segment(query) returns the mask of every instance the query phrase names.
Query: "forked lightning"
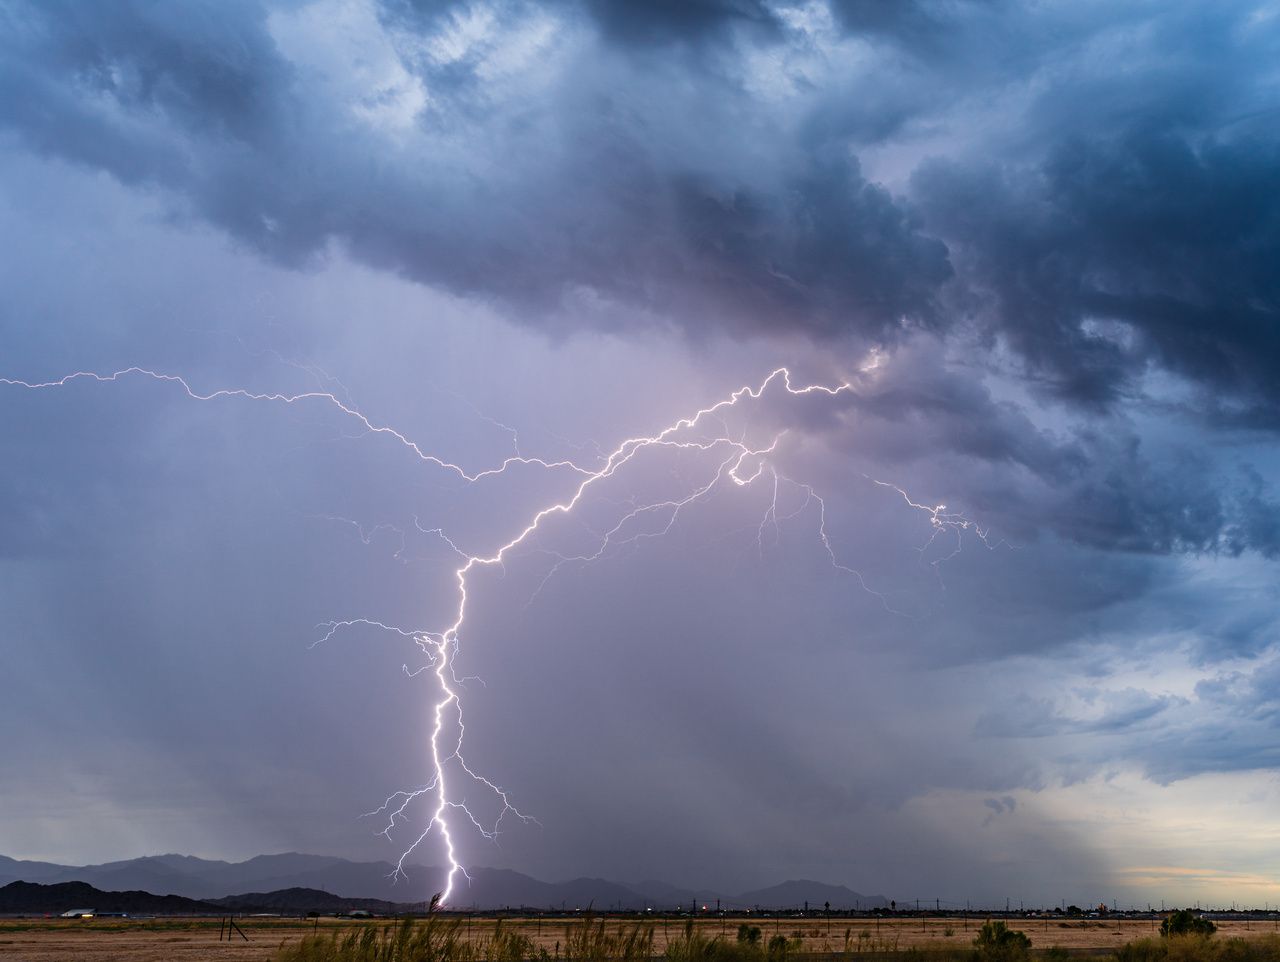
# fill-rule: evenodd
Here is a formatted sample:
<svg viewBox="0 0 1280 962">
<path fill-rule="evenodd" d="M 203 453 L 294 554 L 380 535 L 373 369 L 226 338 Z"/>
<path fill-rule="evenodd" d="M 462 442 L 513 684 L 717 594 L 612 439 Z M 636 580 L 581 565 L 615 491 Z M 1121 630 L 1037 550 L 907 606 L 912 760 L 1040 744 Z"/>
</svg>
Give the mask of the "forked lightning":
<svg viewBox="0 0 1280 962">
<path fill-rule="evenodd" d="M 456 850 L 450 813 L 461 813 L 485 838 L 494 838 L 508 816 L 526 820 L 501 787 L 473 770 L 461 754 L 465 728 L 457 678 L 452 668 L 469 605 L 468 577 L 479 568 L 500 565 L 552 517 L 572 513 L 595 487 L 616 475 L 642 452 L 653 448 L 711 453 L 714 470 L 706 480 L 693 483 L 686 495 L 640 504 L 633 502 L 620 504 L 618 520 L 598 536 L 596 549 L 575 555 L 558 555 L 543 584 L 566 563 L 595 561 L 612 547 L 669 532 L 682 512 L 726 482 L 742 488 L 765 476 L 773 486 L 773 496 L 759 527 L 758 542 L 762 550 L 765 529 L 800 515 L 811 502 L 820 506 L 817 534 L 833 566 L 851 575 L 889 609 L 886 597 L 870 588 L 859 571 L 840 562 L 826 531 L 826 503 L 809 485 L 785 479 L 769 461 L 785 432 L 776 433 L 767 444 L 752 445 L 743 437 L 732 438 L 722 416 L 745 401 L 760 399 L 770 388 L 794 396 L 818 394 L 834 398 L 853 390 L 851 384 L 795 386 L 789 369 L 778 367 L 757 385 L 744 385 L 721 400 L 666 426 L 653 435 L 627 438 L 589 468 L 569 459 L 549 460 L 521 455 L 513 428 L 500 426 L 512 434 L 515 453 L 494 467 L 473 472 L 427 452 L 400 431 L 368 418 L 345 397 L 319 390 L 296 393 L 262 393 L 236 388 L 197 392 L 184 377 L 131 366 L 111 373 L 77 372 L 52 381 L 37 382 L 0 378 L 1 385 L 37 390 L 58 388 L 80 379 L 108 383 L 132 376 L 175 384 L 194 400 L 238 399 L 285 404 L 324 403 L 359 423 L 366 432 L 391 438 L 421 460 L 471 483 L 503 474 L 514 465 L 531 466 L 574 478 L 567 495 L 537 510 L 516 534 L 488 554 L 472 554 L 457 546 L 440 528 L 425 529 L 414 519 L 417 530 L 439 536 L 460 559 L 455 571 L 457 605 L 443 629 L 405 628 L 370 619 L 337 620 L 318 626 L 325 630 L 317 644 L 345 628 L 362 625 L 412 638 L 428 658 L 426 666 L 439 685 L 429 742 L 430 778 L 417 789 L 396 792 L 371 814 L 387 818 L 383 832 L 388 838 L 416 799 L 429 798 L 430 816 L 419 835 L 403 851 L 395 869 L 402 874 L 406 860 L 433 830 L 439 832 L 448 866 L 440 901 L 447 904 L 455 890 L 458 874 L 466 875 Z M 962 515 L 916 502 L 898 486 L 875 481 L 898 492 L 911 508 L 926 513 L 932 528 L 930 542 L 945 533 L 954 534 L 958 552 L 962 533 L 970 529 L 985 543 L 987 534 Z M 495 821 L 486 827 L 450 788 L 450 762 L 466 777 L 490 791 L 501 807 Z M 780 483 L 790 483 L 805 496 L 801 507 L 780 516 L 778 505 Z M 628 529 L 650 515 L 663 521 L 655 532 Z M 457 737 L 445 743 L 449 721 L 456 725 Z M 719 432 L 701 433 L 708 424 L 719 424 Z M 366 529 L 358 525 L 362 540 L 367 540 Z"/>
</svg>

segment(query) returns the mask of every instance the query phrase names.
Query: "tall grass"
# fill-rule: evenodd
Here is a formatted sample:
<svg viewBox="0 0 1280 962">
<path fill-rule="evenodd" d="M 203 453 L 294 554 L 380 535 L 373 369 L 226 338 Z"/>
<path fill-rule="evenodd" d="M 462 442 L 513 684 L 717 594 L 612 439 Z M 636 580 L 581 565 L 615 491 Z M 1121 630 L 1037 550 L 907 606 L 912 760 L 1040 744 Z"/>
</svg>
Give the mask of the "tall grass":
<svg viewBox="0 0 1280 962">
<path fill-rule="evenodd" d="M 589 918 L 567 926 L 562 957 L 567 962 L 639 962 L 650 959 L 653 955 L 654 932 L 652 925 L 637 924 L 614 932 L 609 931 L 603 918 L 593 923 Z"/>
<path fill-rule="evenodd" d="M 1280 936 L 1270 935 L 1247 939 L 1237 938 L 1213 938 L 1200 935 L 1187 935 L 1156 939 L 1145 939 L 1125 945 L 1114 954 L 1115 962 L 1280 962 Z"/>
<path fill-rule="evenodd" d="M 665 955 L 666 962 L 786 962 L 788 955 L 795 952 L 801 944 L 801 939 L 788 939 L 781 935 L 776 935 L 763 945 L 760 939 L 760 931 L 745 925 L 740 926 L 736 940 L 730 941 L 720 936 L 709 937 L 688 922 L 681 937 L 668 944 Z"/>
<path fill-rule="evenodd" d="M 282 947 L 277 957 L 280 962 L 521 962 L 548 957 L 545 951 L 540 952 L 529 937 L 505 930 L 500 921 L 491 936 L 472 941 L 460 936 L 461 920 L 445 920 L 432 915 L 424 922 L 407 919 L 398 925 L 368 926 L 343 934 L 307 936 L 295 945 Z"/>
<path fill-rule="evenodd" d="M 477 939 L 467 939 L 460 920 L 431 915 L 424 921 L 408 919 L 398 924 L 365 927 L 342 934 L 307 936 L 293 946 L 283 946 L 277 956 L 278 962 L 646 962 L 653 957 L 653 927 L 638 925 L 619 931 L 610 931 L 602 920 L 593 923 L 590 919 L 566 927 L 563 943 L 557 942 L 554 955 L 525 935 L 508 930 L 500 919 L 491 934 Z"/>
</svg>

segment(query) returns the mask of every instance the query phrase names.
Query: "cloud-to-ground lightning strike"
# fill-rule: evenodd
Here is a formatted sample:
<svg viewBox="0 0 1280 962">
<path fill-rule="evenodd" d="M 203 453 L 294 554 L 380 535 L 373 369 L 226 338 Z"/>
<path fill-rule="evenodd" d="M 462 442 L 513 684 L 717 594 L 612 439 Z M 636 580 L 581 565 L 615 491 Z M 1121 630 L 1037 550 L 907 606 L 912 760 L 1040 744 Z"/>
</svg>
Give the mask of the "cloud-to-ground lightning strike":
<svg viewBox="0 0 1280 962">
<path fill-rule="evenodd" d="M 106 374 L 82 371 L 41 383 L 0 377 L 0 385 L 37 390 L 63 387 L 76 380 L 110 383 L 132 375 L 177 385 L 193 400 L 239 399 L 292 404 L 310 401 L 325 403 L 358 422 L 366 433 L 390 437 L 422 460 L 471 483 L 501 475 L 514 465 L 531 466 L 577 478 L 566 495 L 538 509 L 516 533 L 492 551 L 480 554 L 463 550 L 439 528 L 425 528 L 414 518 L 416 530 L 440 537 L 459 559 L 454 571 L 457 605 L 444 629 L 405 628 L 362 617 L 323 623 L 318 645 L 344 629 L 362 625 L 412 638 L 427 658 L 425 666 L 407 674 L 431 671 L 440 691 L 433 707 L 429 746 L 431 773 L 425 785 L 394 793 L 369 815 L 388 817 L 382 833 L 389 838 L 413 801 L 428 797 L 431 808 L 426 826 L 401 854 L 395 871 L 402 874 L 405 861 L 433 831 L 438 831 L 448 865 L 440 900 L 447 904 L 454 891 L 458 874 L 466 875 L 456 849 L 449 813 L 460 812 L 485 838 L 494 839 L 507 815 L 527 821 L 531 818 L 517 809 L 503 788 L 473 770 L 461 754 L 465 730 L 459 689 L 464 681 L 454 674 L 453 664 L 470 603 L 469 578 L 477 569 L 502 565 L 516 549 L 529 543 L 551 517 L 571 514 L 593 490 L 649 449 L 665 449 L 714 454 L 714 472 L 682 496 L 645 503 L 622 502 L 620 517 L 604 533 L 596 532 L 597 549 L 572 556 L 551 552 L 556 559 L 537 591 L 564 565 L 573 562 L 587 563 L 599 559 L 612 547 L 667 533 L 687 506 L 704 499 L 724 481 L 743 488 L 765 475 L 772 480 L 773 496 L 759 527 L 758 546 L 766 527 L 799 516 L 811 502 L 819 507 L 818 536 L 833 566 L 847 573 L 891 610 L 884 596 L 870 588 L 860 572 L 840 562 L 826 531 L 826 502 L 808 485 L 785 478 L 768 460 L 786 432 L 775 433 L 767 444 L 751 445 L 745 437 L 733 438 L 721 417 L 745 400 L 757 400 L 774 387 L 792 396 L 823 395 L 835 398 L 853 390 L 851 383 L 795 385 L 788 368 L 778 367 L 758 384 L 742 386 L 724 398 L 666 426 L 653 435 L 626 438 L 589 468 L 567 459 L 549 460 L 521 454 L 513 428 L 499 425 L 512 434 L 515 452 L 495 467 L 473 471 L 424 451 L 401 431 L 373 421 L 354 406 L 345 390 L 342 397 L 319 389 L 293 394 L 233 388 L 199 392 L 184 377 L 132 366 Z M 485 827 L 460 796 L 450 793 L 449 763 L 494 795 L 501 808 L 492 825 Z M 897 491 L 911 508 L 929 515 L 932 542 L 940 533 L 974 531 L 985 543 L 987 534 L 964 516 L 918 503 L 894 484 L 874 482 Z M 800 508 L 779 515 L 778 503 L 780 483 L 790 483 L 805 496 Z M 628 530 L 646 516 L 664 519 L 656 531 Z M 372 530 L 345 519 L 332 519 L 354 524 L 365 543 Z M 697 434 L 707 423 L 719 423 L 720 433 Z M 445 745 L 449 720 L 457 727 L 457 737 Z"/>
</svg>

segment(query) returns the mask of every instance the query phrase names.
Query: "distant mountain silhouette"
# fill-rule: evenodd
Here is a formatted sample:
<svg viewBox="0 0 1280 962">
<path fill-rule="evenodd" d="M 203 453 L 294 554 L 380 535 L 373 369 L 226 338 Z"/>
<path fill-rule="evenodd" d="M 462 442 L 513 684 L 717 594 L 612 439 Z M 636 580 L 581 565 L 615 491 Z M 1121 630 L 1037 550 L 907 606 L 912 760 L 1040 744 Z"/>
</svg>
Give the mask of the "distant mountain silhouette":
<svg viewBox="0 0 1280 962">
<path fill-rule="evenodd" d="M 76 909 L 90 910 L 100 913 L 126 913 L 132 915 L 216 915 L 232 912 L 239 914 L 278 913 L 287 915 L 308 913 L 333 914 L 362 910 L 378 915 L 386 915 L 426 910 L 426 903 L 400 904 L 374 899 L 347 899 L 314 889 L 294 888 L 264 893 L 248 893 L 215 900 L 195 900 L 173 895 L 157 895 L 144 891 L 105 891 L 80 881 L 47 884 L 16 881 L 0 887 L 0 914 L 57 914 Z"/>
<path fill-rule="evenodd" d="M 172 854 L 83 866 L 21 861 L 0 856 L 0 885 L 18 880 L 51 884 L 79 881 L 106 891 L 143 891 L 225 904 L 253 893 L 275 895 L 286 890 L 306 890 L 350 903 L 363 899 L 403 905 L 424 902 L 443 887 L 444 873 L 440 868 L 406 865 L 407 879 L 392 880 L 394 867 L 388 862 L 355 862 L 331 856 L 284 853 L 256 857 L 237 863 Z M 598 878 L 579 878 L 551 884 L 508 869 L 469 868 L 471 882 L 460 878 L 451 901 L 456 908 L 578 908 L 671 909 L 695 904 L 712 906 L 718 898 L 724 908 L 800 908 L 807 899 L 812 910 L 829 901 L 833 909 L 870 908 L 888 905 L 884 896 L 862 894 L 842 886 L 803 880 L 738 894 L 684 888 L 655 880 L 624 884 Z M 347 909 L 309 907 L 317 911 L 351 910 Z M 292 904 L 287 911 L 308 911 Z"/>
<path fill-rule="evenodd" d="M 159 896 L 143 891 L 104 892 L 83 882 L 76 881 L 50 884 L 15 881 L 0 888 L 0 913 L 11 914 L 27 913 L 32 914 L 51 913 L 56 914 L 77 909 L 88 909 L 100 912 L 125 912 L 133 914 L 215 914 L 225 910 L 216 905 L 172 895 Z"/>
<path fill-rule="evenodd" d="M 440 871 L 419 866 L 407 866 L 409 881 L 392 882 L 394 866 L 385 862 L 358 863 L 335 857 L 287 853 L 259 856 L 236 863 L 172 854 L 83 866 L 70 866 L 39 862 L 23 862 L 0 856 L 0 884 L 15 880 L 49 883 L 78 880 L 105 890 L 142 890 L 179 895 L 194 899 L 214 899 L 245 892 L 267 892 L 296 887 L 321 890 L 352 898 L 376 898 L 397 902 L 421 901 L 440 888 Z"/>
<path fill-rule="evenodd" d="M 21 861 L 0 855 L 0 884 L 6 884 L 11 881 L 20 880 L 35 882 L 39 882 L 64 872 L 68 866 L 36 861 Z"/>
</svg>

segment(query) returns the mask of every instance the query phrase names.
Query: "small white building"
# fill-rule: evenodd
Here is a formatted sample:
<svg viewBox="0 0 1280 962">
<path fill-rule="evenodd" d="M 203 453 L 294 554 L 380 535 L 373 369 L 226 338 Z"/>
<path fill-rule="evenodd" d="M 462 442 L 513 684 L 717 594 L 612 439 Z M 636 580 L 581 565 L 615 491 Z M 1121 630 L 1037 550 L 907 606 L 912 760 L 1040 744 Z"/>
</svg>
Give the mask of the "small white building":
<svg viewBox="0 0 1280 962">
<path fill-rule="evenodd" d="M 94 918 L 96 915 L 96 910 L 89 908 L 83 909 L 72 909 L 61 913 L 61 918 Z"/>
</svg>

